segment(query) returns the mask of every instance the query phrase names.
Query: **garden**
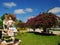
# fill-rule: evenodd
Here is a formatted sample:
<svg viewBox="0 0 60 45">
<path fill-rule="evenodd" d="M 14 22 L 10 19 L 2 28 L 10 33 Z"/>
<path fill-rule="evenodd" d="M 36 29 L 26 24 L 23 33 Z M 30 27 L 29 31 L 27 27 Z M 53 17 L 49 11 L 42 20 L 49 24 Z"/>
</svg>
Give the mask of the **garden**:
<svg viewBox="0 0 60 45">
<path fill-rule="evenodd" d="M 52 28 L 53 27 L 53 28 L 59 25 L 58 19 L 60 18 L 54 14 L 51 13 L 43 13 L 38 15 L 38 16 L 36 16 L 36 17 L 32 18 L 31 19 L 28 19 L 28 21 L 25 23 L 20 20 L 17 20 L 16 16 L 12 14 L 5 14 L 1 17 L 1 20 L 0 20 L 0 25 L 1 26 L 0 29 L 3 29 L 3 30 L 7 34 L 8 31 L 9 31 L 9 34 L 8 34 L 9 36 L 6 35 L 3 36 L 3 38 L 1 37 L 1 39 L 3 41 L 9 42 L 13 40 L 14 44 L 16 41 L 18 41 L 17 43 L 18 43 L 17 45 L 19 44 L 19 45 L 60 45 L 60 35 L 55 34 L 52 32 L 50 33 L 50 30 L 47 29 L 47 28 Z M 12 18 L 12 20 L 14 21 L 14 25 L 13 26 L 12 25 L 10 26 L 8 25 L 9 27 L 8 27 L 5 29 L 5 27 L 3 28 L 3 19 L 5 19 L 6 16 L 8 18 L 11 17 L 10 19 Z M 40 29 L 42 28 L 43 31 L 42 31 L 40 33 L 35 31 L 35 29 L 39 28 Z M 27 31 L 28 29 L 30 29 L 30 28 L 34 30 L 30 32 L 30 31 Z M 12 30 L 15 30 L 16 28 L 17 32 L 14 32 Z M 11 34 L 13 35 L 13 33 L 14 33 L 14 36 L 11 36 Z M 14 39 L 11 39 L 11 37 L 14 37 Z M 13 45 L 13 44 L 10 44 L 10 45 Z M 12 32 L 10 33 L 10 31 Z M 3 34 L 1 35 L 2 36 Z M 20 39 L 20 42 L 19 42 Z M 10 38 L 9 37 L 10 36 Z M 58 18 L 58 19 L 57 18 Z M 9 21 L 9 20 L 8 20 Z M 11 20 L 10 20 L 11 21 Z M 15 26 L 15 27 L 14 27 Z M 7 30 L 6 30 L 7 29 Z M 7 36 L 7 37 L 6 36 Z M 7 37 L 8 37 L 8 38 Z M 16 39 L 16 40 L 15 39 Z"/>
</svg>

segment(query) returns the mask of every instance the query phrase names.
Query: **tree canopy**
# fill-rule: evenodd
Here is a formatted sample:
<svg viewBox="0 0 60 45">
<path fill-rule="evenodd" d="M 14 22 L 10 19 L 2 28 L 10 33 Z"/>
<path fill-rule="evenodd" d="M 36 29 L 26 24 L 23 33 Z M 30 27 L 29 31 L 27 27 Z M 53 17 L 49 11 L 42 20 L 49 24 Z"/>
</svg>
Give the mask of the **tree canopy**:
<svg viewBox="0 0 60 45">
<path fill-rule="evenodd" d="M 5 15 L 8 15 L 8 13 L 6 13 L 1 16 L 1 20 L 4 20 L 5 19 Z"/>
<path fill-rule="evenodd" d="M 44 13 L 40 14 L 37 16 L 28 20 L 26 24 L 27 25 L 32 28 L 34 28 L 32 29 L 42 27 L 45 28 L 49 28 L 57 24 L 58 23 L 57 18 L 58 17 L 54 14 L 50 13 Z"/>
</svg>

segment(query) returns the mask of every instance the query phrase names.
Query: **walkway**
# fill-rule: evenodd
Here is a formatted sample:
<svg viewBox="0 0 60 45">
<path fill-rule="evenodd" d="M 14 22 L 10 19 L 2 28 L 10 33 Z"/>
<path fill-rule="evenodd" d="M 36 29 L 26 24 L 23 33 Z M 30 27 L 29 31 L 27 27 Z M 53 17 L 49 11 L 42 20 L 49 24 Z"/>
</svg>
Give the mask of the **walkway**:
<svg viewBox="0 0 60 45">
<path fill-rule="evenodd" d="M 32 29 L 28 29 L 26 30 L 22 30 L 19 32 L 32 32 L 34 30 Z M 60 36 L 60 31 L 54 31 L 50 30 L 54 33 L 52 34 L 59 34 Z M 35 30 L 35 32 L 37 32 L 42 33 L 40 32 L 44 30 L 38 28 L 38 29 Z"/>
</svg>

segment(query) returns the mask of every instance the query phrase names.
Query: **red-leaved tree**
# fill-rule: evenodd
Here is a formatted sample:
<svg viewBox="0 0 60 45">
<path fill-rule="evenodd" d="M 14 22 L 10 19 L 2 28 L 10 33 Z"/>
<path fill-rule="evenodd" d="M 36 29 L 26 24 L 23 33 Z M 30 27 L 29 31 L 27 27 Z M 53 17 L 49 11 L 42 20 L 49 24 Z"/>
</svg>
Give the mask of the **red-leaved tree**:
<svg viewBox="0 0 60 45">
<path fill-rule="evenodd" d="M 37 16 L 28 20 L 26 24 L 26 25 L 35 30 L 35 28 L 36 28 L 42 27 L 43 29 L 45 33 L 46 31 L 46 29 L 51 27 L 57 25 L 58 21 L 57 20 L 58 17 L 54 14 L 50 13 L 43 13 L 41 14 L 40 14 Z"/>
</svg>

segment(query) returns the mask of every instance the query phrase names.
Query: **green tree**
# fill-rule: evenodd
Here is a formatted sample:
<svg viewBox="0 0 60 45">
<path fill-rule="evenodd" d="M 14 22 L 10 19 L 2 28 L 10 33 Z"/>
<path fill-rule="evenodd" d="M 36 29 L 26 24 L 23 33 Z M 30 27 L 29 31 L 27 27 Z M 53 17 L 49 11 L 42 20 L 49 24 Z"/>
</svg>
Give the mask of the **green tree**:
<svg viewBox="0 0 60 45">
<path fill-rule="evenodd" d="M 1 20 L 4 20 L 5 19 L 5 15 L 8 15 L 8 13 L 6 13 L 1 16 Z"/>
<path fill-rule="evenodd" d="M 3 22 L 4 21 L 0 20 L 0 29 L 3 28 Z"/>
</svg>

